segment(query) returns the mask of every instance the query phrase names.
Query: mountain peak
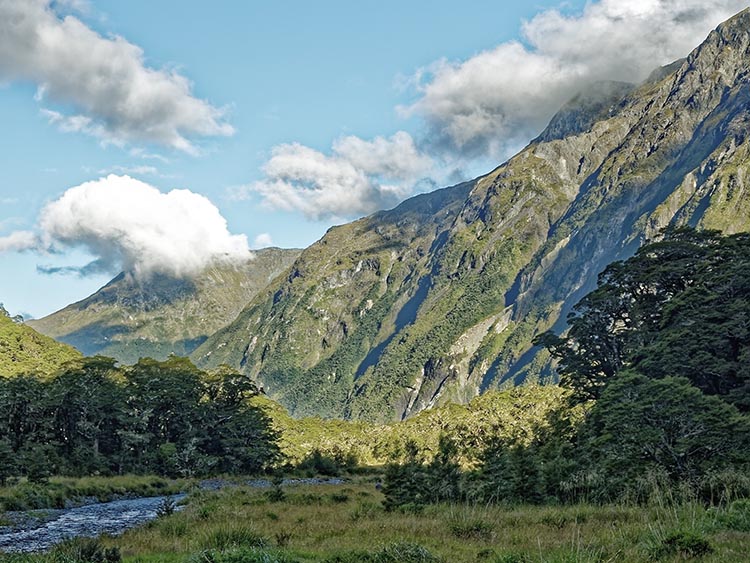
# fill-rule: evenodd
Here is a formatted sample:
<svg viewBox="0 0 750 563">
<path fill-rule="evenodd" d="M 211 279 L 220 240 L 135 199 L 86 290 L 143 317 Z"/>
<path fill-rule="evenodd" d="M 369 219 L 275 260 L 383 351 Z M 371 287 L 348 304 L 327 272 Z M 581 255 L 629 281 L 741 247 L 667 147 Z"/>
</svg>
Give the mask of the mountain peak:
<svg viewBox="0 0 750 563">
<path fill-rule="evenodd" d="M 121 273 L 94 294 L 42 319 L 30 321 L 30 325 L 43 333 L 75 346 L 87 354 L 100 354 L 109 355 L 124 363 L 133 363 L 143 355 L 162 359 L 173 353 L 184 355 L 189 353 L 212 333 L 234 319 L 244 305 L 278 275 L 287 269 L 301 252 L 295 249 L 266 248 L 254 252 L 255 257 L 242 264 L 234 263 L 215 264 L 190 277 L 179 278 L 166 274 L 154 273 L 145 279 L 126 272 Z"/>
<path fill-rule="evenodd" d="M 587 131 L 594 123 L 608 117 L 614 106 L 624 98 L 636 86 L 630 83 L 615 81 L 596 81 L 570 99 L 552 118 L 550 122 L 543 132 L 532 142 L 547 142 L 560 139 Z"/>
<path fill-rule="evenodd" d="M 717 27 L 717 31 L 721 34 L 722 37 L 730 42 L 735 40 L 741 35 L 748 35 L 750 32 L 750 7 L 747 7 L 724 22 Z"/>
</svg>

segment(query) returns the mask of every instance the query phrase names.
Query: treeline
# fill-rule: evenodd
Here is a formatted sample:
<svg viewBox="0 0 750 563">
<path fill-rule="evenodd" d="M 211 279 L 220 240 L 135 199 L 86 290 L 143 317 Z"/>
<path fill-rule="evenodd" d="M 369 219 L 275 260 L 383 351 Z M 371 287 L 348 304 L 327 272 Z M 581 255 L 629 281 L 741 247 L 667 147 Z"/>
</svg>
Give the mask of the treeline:
<svg viewBox="0 0 750 563">
<path fill-rule="evenodd" d="M 418 507 L 428 503 L 464 499 L 491 503 L 606 502 L 626 499 L 643 502 L 655 494 L 717 502 L 750 494 L 750 234 L 723 237 L 715 232 L 676 229 L 665 232 L 661 241 L 644 246 L 632 259 L 611 264 L 599 277 L 598 288 L 576 305 L 568 319 L 570 329 L 564 337 L 545 332 L 535 342 L 548 348 L 556 360 L 561 385 L 569 391 L 567 403 L 551 411 L 544 426 L 538 426 L 529 442 L 495 435 L 480 445 L 476 464 L 467 470 L 459 462 L 456 436 L 445 435 L 435 456 L 428 462 L 417 446 L 412 448 L 406 462 L 389 465 L 384 486 L 387 508 Z"/>
<path fill-rule="evenodd" d="M 225 367 L 209 372 L 201 371 L 186 359 L 174 357 L 162 362 L 144 358 L 133 366 L 118 367 L 114 359 L 98 356 L 69 362 L 52 377 L 25 375 L 0 379 L 0 482 L 13 475 L 24 475 L 34 482 L 52 475 L 105 475 L 129 473 L 152 473 L 168 476 L 188 476 L 224 473 L 257 473 L 275 463 L 279 459 L 278 437 L 264 412 L 247 401 L 259 392 L 254 383 L 245 376 Z"/>
</svg>

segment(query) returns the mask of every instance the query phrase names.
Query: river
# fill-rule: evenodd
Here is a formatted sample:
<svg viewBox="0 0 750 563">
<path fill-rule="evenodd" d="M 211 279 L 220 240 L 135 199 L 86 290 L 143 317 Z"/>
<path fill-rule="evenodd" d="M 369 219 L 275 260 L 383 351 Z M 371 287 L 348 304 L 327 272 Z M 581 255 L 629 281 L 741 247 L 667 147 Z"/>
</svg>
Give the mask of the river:
<svg viewBox="0 0 750 563">
<path fill-rule="evenodd" d="M 8 512 L 3 515 L 17 524 L 10 526 L 0 526 L 0 553 L 24 553 L 44 551 L 65 540 L 75 537 L 95 537 L 105 534 L 116 535 L 156 518 L 158 509 L 166 498 L 178 501 L 187 496 L 182 494 L 169 497 L 148 497 L 90 504 L 72 508 L 39 510 L 26 512 Z M 282 485 L 333 485 L 343 483 L 342 479 L 285 479 Z M 201 482 L 199 487 L 205 490 L 215 490 L 227 487 L 237 486 L 237 483 L 214 479 Z M 257 488 L 271 487 L 270 481 L 261 479 L 242 482 L 246 486 Z"/>
<path fill-rule="evenodd" d="M 130 528 L 137 526 L 155 518 L 159 507 L 167 497 L 147 497 L 92 504 L 68 509 L 42 510 L 25 513 L 8 513 L 11 519 L 21 517 L 24 521 L 22 528 L 12 527 L 0 527 L 0 552 L 17 553 L 43 551 L 64 540 L 75 537 L 94 537 L 104 534 L 119 534 Z M 186 495 L 170 497 L 176 502 Z"/>
</svg>

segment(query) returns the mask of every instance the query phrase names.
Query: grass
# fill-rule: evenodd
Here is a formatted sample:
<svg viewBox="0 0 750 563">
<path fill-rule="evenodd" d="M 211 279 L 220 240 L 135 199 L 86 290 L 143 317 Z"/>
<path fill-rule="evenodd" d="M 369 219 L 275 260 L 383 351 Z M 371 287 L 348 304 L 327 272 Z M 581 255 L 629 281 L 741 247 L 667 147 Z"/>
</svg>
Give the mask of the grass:
<svg viewBox="0 0 750 563">
<path fill-rule="evenodd" d="M 0 517 L 2 511 L 30 510 L 65 507 L 66 503 L 103 502 L 125 497 L 139 497 L 169 495 L 188 490 L 191 481 L 183 480 L 174 480 L 153 476 L 124 475 L 111 477 L 84 477 L 80 478 L 54 477 L 43 483 L 30 483 L 25 480 L 21 480 L 15 484 L 0 488 Z"/>
<path fill-rule="evenodd" d="M 661 503 L 649 506 L 616 505 L 522 506 L 511 507 L 452 504 L 428 506 L 418 513 L 386 512 L 382 507 L 382 496 L 371 479 L 361 478 L 356 482 L 323 487 L 306 485 L 284 486 L 283 500 L 270 500 L 265 490 L 242 487 L 192 493 L 186 508 L 116 537 L 100 540 L 101 553 L 116 547 L 123 561 L 133 563 L 314 563 L 404 563 L 417 562 L 556 563 L 643 562 L 656 561 L 745 562 L 750 548 L 750 530 L 747 525 L 750 503 L 740 500 L 727 507 L 709 509 L 697 504 L 672 505 Z M 3 559 L 15 563 L 82 563 L 74 559 L 62 559 L 53 553 L 46 556 L 19 556 Z"/>
<path fill-rule="evenodd" d="M 322 488 L 302 485 L 285 487 L 284 500 L 271 502 L 262 490 L 242 488 L 193 494 L 186 509 L 115 538 L 106 540 L 104 545 L 119 548 L 125 561 L 147 563 L 154 561 L 244 561 L 355 562 L 422 561 L 512 563 L 615 562 L 660 561 L 745 562 L 750 545 L 750 531 L 736 530 L 744 527 L 744 505 L 718 510 L 690 504 L 679 506 L 530 506 L 508 507 L 457 504 L 429 506 L 417 514 L 384 511 L 381 506 L 382 496 L 371 483 L 364 481 Z"/>
</svg>

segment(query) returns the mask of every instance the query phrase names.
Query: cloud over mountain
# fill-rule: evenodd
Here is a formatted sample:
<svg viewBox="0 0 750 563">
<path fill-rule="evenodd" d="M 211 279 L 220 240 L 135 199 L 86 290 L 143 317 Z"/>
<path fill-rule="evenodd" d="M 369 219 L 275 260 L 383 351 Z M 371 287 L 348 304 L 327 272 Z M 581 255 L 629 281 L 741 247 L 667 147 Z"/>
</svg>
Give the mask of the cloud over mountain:
<svg viewBox="0 0 750 563">
<path fill-rule="evenodd" d="M 717 24 L 748 5 L 746 0 L 603 0 L 588 3 L 580 15 L 566 15 L 557 10 L 544 11 L 522 26 L 523 42 L 511 41 L 482 52 L 467 60 L 456 62 L 441 60 L 426 68 L 420 69 L 414 78 L 420 97 L 414 104 L 399 109 L 406 115 L 419 114 L 425 118 L 435 150 L 445 153 L 458 152 L 467 156 L 490 155 L 504 157 L 509 149 L 526 142 L 541 131 L 555 111 L 568 99 L 594 81 L 607 80 L 639 82 L 657 67 L 671 62 L 683 56 L 699 43 Z"/>
<path fill-rule="evenodd" d="M 297 143 L 280 145 L 273 148 L 271 157 L 263 169 L 265 178 L 234 192 L 235 197 L 245 198 L 258 193 L 266 205 L 278 209 L 300 211 L 311 219 L 342 218 L 367 214 L 380 209 L 391 207 L 415 192 L 420 181 L 432 166 L 432 160 L 417 149 L 411 136 L 407 132 L 399 131 L 389 138 L 378 137 L 370 142 L 350 135 L 336 140 L 329 155 Z"/>
<path fill-rule="evenodd" d="M 104 37 L 73 15 L 60 16 L 54 9 L 57 3 L 46 0 L 0 0 L 0 81 L 30 81 L 38 85 L 37 100 L 46 100 L 72 108 L 71 112 L 46 108 L 41 109 L 50 122 L 66 132 L 83 132 L 101 139 L 105 143 L 122 144 L 130 142 L 155 142 L 190 154 L 198 150 L 191 139 L 195 137 L 232 135 L 234 130 L 224 119 L 224 111 L 192 95 L 190 82 L 175 70 L 156 70 L 145 65 L 143 50 L 120 36 Z"/>
<path fill-rule="evenodd" d="M 231 235 L 218 209 L 204 196 L 182 189 L 163 193 L 151 186 L 128 176 L 111 175 L 68 189 L 60 198 L 46 205 L 40 214 L 37 232 L 19 231 L 0 239 L 0 251 L 29 250 L 40 252 L 63 252 L 68 249 L 83 248 L 97 258 L 83 267 L 62 268 L 63 271 L 74 271 L 83 275 L 100 272 L 117 272 L 120 268 L 142 277 L 157 272 L 180 277 L 196 273 L 216 261 L 243 261 L 251 258 L 246 235 Z"/>
</svg>

